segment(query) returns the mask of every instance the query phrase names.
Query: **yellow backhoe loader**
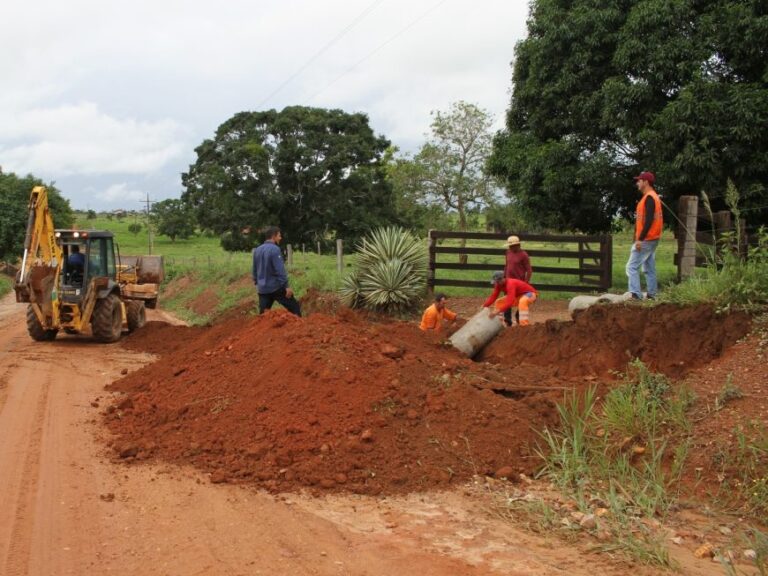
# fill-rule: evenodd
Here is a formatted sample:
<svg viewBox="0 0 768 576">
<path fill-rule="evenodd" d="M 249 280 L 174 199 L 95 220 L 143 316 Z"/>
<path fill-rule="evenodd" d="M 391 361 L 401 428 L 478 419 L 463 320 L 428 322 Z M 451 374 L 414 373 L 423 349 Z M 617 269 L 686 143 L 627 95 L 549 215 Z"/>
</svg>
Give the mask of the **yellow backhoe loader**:
<svg viewBox="0 0 768 576">
<path fill-rule="evenodd" d="M 162 256 L 142 257 L 131 263 L 120 265 L 119 253 L 116 259 L 114 236 L 110 231 L 65 229 L 55 230 L 49 209 L 47 190 L 42 186 L 35 186 L 30 196 L 28 220 L 22 261 L 14 286 L 17 302 L 27 303 L 27 326 L 30 336 L 37 341 L 53 340 L 60 330 L 73 334 L 85 332 L 89 328 L 95 340 L 102 342 L 114 342 L 120 338 L 124 325 L 129 332 L 140 328 L 145 322 L 145 302 L 152 308 L 157 301 L 158 287 L 163 275 Z M 138 266 L 142 260 L 150 273 L 142 273 Z"/>
</svg>

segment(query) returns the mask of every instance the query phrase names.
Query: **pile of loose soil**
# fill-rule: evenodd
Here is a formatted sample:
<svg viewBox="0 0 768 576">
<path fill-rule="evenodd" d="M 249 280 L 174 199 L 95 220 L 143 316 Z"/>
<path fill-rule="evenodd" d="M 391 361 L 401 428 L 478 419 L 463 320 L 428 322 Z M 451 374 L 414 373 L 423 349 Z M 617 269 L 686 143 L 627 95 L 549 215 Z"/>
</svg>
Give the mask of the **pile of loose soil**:
<svg viewBox="0 0 768 576">
<path fill-rule="evenodd" d="M 308 488 L 376 494 L 414 491 L 461 482 L 478 473 L 516 478 L 520 472 L 532 473 L 540 463 L 534 453 L 539 430 L 558 423 L 556 405 L 565 391 L 598 384 L 601 390 L 610 384 L 610 370 L 622 370 L 632 357 L 640 357 L 655 369 L 674 375 L 710 360 L 749 330 L 748 315 L 719 316 L 706 307 L 599 306 L 586 311 L 574 322 L 547 321 L 544 325 L 508 329 L 490 345 L 483 358 L 495 363 L 469 361 L 444 342 L 420 331 L 413 323 L 383 322 L 340 308 L 335 316 L 317 313 L 301 319 L 279 310 L 260 316 L 235 316 L 208 328 L 191 329 L 151 323 L 125 340 L 128 347 L 161 354 L 161 360 L 115 382 L 111 387 L 122 394 L 107 412 L 107 423 L 115 435 L 112 446 L 120 458 L 130 461 L 155 458 L 199 467 L 209 473 L 213 482 L 249 482 L 277 492 Z"/>
<path fill-rule="evenodd" d="M 186 346 L 193 340 L 201 336 L 205 331 L 205 327 L 190 327 L 182 325 L 173 325 L 159 321 L 148 321 L 142 328 L 131 333 L 121 339 L 122 346 L 130 350 L 160 355 L 168 355 Z"/>
<path fill-rule="evenodd" d="M 480 359 L 501 364 L 516 364 L 522 362 L 556 367 L 555 373 L 562 376 L 587 375 L 604 376 L 613 371 L 622 371 L 633 358 L 639 358 L 653 370 L 676 378 L 720 356 L 724 350 L 746 335 L 750 328 L 750 316 L 743 312 L 720 314 L 708 305 L 684 307 L 669 304 L 653 305 L 593 305 L 571 322 L 548 321 L 542 325 L 535 325 L 526 330 L 510 329 L 498 337 L 483 350 Z"/>
<path fill-rule="evenodd" d="M 149 325 L 127 341 L 164 355 L 162 359 L 114 383 L 112 389 L 126 393 L 108 413 L 107 422 L 116 435 L 113 445 L 117 453 L 128 459 L 160 458 L 177 463 L 190 463 L 211 473 L 212 481 L 253 482 L 272 490 L 292 490 L 304 487 L 344 490 L 362 493 L 405 492 L 463 481 L 477 473 L 517 477 L 519 472 L 532 473 L 537 463 L 531 451 L 536 435 L 531 426 L 556 422 L 554 402 L 562 392 L 531 393 L 529 386 L 572 386 L 551 376 L 551 370 L 536 367 L 514 374 L 500 374 L 496 367 L 473 363 L 442 342 L 403 322 L 373 323 L 355 313 L 342 311 L 335 317 L 318 314 L 299 319 L 281 310 L 256 317 L 238 318 L 198 331 Z M 501 396 L 487 388 L 492 381 L 513 391 Z M 529 389 L 514 393 L 516 381 L 528 385 Z M 172 340 L 185 342 L 178 349 L 168 343 Z"/>
</svg>

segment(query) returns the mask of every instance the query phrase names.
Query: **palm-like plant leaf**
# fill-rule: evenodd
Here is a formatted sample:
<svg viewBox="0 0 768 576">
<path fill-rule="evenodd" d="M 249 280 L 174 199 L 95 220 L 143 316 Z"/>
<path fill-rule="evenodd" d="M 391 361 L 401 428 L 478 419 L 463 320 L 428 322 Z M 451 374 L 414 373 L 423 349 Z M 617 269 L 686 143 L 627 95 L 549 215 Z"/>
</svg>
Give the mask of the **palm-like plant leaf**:
<svg viewBox="0 0 768 576">
<path fill-rule="evenodd" d="M 361 274 L 360 284 L 364 302 L 369 308 L 391 311 L 402 311 L 412 306 L 421 296 L 424 288 L 423 278 L 413 272 L 412 265 L 397 259 L 377 263 L 371 268 Z"/>
<path fill-rule="evenodd" d="M 396 227 L 374 229 L 359 245 L 356 264 L 357 268 L 355 274 L 345 277 L 341 291 L 341 298 L 344 303 L 353 307 L 363 306 L 367 308 L 385 312 L 401 312 L 411 308 L 420 302 L 426 284 L 427 256 L 423 242 L 405 230 Z"/>
<path fill-rule="evenodd" d="M 399 259 L 413 266 L 415 271 L 426 271 L 427 261 L 423 243 L 413 235 L 399 227 L 378 228 L 371 232 L 358 247 L 358 267 L 362 270 L 372 267 L 378 262 Z"/>
<path fill-rule="evenodd" d="M 345 276 L 342 281 L 342 285 L 339 291 L 340 299 L 342 304 L 351 308 L 356 308 L 362 306 L 362 297 L 360 281 L 357 272 Z"/>
</svg>

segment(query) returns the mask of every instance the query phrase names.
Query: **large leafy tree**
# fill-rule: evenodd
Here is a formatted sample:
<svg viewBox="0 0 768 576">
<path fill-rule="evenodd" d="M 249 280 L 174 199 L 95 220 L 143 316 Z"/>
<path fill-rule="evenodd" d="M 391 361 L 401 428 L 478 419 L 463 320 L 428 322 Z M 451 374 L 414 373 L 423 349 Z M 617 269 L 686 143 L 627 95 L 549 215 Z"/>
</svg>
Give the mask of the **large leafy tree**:
<svg viewBox="0 0 768 576">
<path fill-rule="evenodd" d="M 491 151 L 492 137 L 491 129 L 492 119 L 488 112 L 471 103 L 460 101 L 450 105 L 448 112 L 436 111 L 432 112 L 431 134 L 413 158 L 406 156 L 395 160 L 389 170 L 390 177 L 399 191 L 399 197 L 412 198 L 422 205 L 457 213 L 459 230 L 466 230 L 468 225 L 468 214 L 474 209 L 488 205 L 493 199 L 493 180 L 485 169 Z"/>
<path fill-rule="evenodd" d="M 12 173 L 4 173 L 0 171 L 0 260 L 13 261 L 22 256 L 28 218 L 28 209 L 30 194 L 34 186 L 45 185 L 41 180 L 31 175 L 20 177 Z M 74 215 L 69 203 L 52 184 L 47 184 L 48 198 L 54 224 L 58 228 L 66 228 L 71 227 L 74 220 Z"/>
<path fill-rule="evenodd" d="M 204 141 L 196 150 L 198 159 L 182 177 L 185 188 L 182 199 L 195 210 L 197 221 L 202 227 L 224 235 L 231 247 L 246 248 L 257 240 L 252 232 L 245 242 L 232 241 L 247 232 L 269 224 L 279 225 L 288 241 L 297 242 L 317 240 L 331 236 L 351 240 L 359 238 L 372 227 L 395 220 L 395 207 L 391 187 L 386 180 L 381 159 L 389 144 L 386 139 L 373 133 L 364 114 L 296 106 L 279 111 L 247 112 L 238 113 L 220 126 L 213 139 Z"/>
<path fill-rule="evenodd" d="M 194 215 L 191 208 L 179 199 L 167 199 L 165 200 L 156 202 L 152 207 L 152 220 L 156 227 L 158 233 L 170 237 L 173 243 L 178 238 L 187 239 L 194 234 L 196 225 Z"/>
<path fill-rule="evenodd" d="M 540 225 L 589 231 L 607 230 L 618 213 L 629 214 L 637 197 L 630 177 L 641 169 L 656 171 L 665 202 L 674 208 L 676 197 L 705 190 L 711 198 L 723 198 L 729 177 L 742 193 L 742 206 L 759 218 L 766 197 L 765 185 L 768 180 L 768 4 L 759 0 L 532 0 L 527 38 L 516 46 L 512 94 L 506 129 L 496 136 L 490 166 L 493 173 L 505 179 L 508 191 Z"/>
</svg>

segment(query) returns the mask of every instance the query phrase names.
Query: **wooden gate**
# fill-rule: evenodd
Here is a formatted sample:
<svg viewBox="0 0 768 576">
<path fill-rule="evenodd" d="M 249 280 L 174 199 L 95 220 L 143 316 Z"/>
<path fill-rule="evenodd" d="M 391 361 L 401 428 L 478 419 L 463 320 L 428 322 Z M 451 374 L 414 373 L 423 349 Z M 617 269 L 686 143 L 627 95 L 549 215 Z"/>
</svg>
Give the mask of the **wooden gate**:
<svg viewBox="0 0 768 576">
<path fill-rule="evenodd" d="M 612 285 L 612 235 L 553 235 L 519 234 L 522 247 L 530 256 L 533 272 L 532 285 L 539 290 L 547 291 L 580 292 L 607 291 Z M 506 249 L 504 243 L 509 233 L 451 232 L 431 230 L 429 234 L 429 258 L 428 287 L 432 291 L 439 286 L 450 286 L 488 288 L 492 271 L 504 270 Z M 463 240 L 471 242 L 471 246 L 441 245 L 451 240 Z M 463 278 L 456 278 L 456 271 L 474 271 L 470 274 L 462 274 Z M 467 255 L 467 263 L 459 263 L 459 255 Z M 449 261 L 442 255 L 455 255 L 454 261 Z M 437 271 L 445 271 L 447 276 L 453 275 L 453 278 L 440 275 Z"/>
</svg>

